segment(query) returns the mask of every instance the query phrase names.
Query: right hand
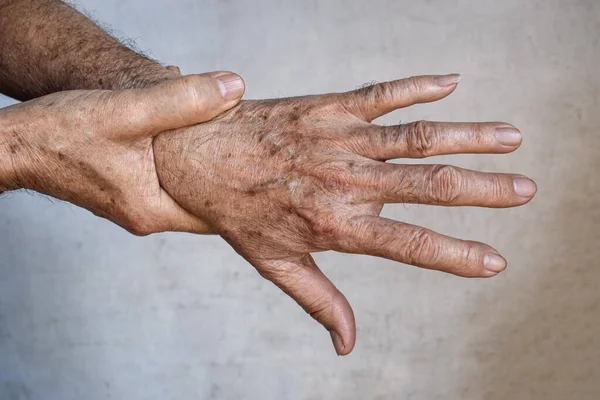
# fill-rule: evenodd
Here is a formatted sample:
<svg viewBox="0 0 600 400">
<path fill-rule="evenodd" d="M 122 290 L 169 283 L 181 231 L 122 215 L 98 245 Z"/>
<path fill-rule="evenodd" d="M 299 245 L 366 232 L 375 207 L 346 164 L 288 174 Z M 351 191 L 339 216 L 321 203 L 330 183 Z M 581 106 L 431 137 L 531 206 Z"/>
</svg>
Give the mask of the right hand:
<svg viewBox="0 0 600 400">
<path fill-rule="evenodd" d="M 372 120 L 396 109 L 443 98 L 455 90 L 459 75 L 423 76 L 378 84 L 368 88 L 346 93 L 243 102 L 210 122 L 158 136 L 153 143 L 160 184 L 175 200 L 225 239 L 265 277 L 281 288 L 330 331 L 337 354 L 348 354 L 355 345 L 355 323 L 352 310 L 346 299 L 317 267 L 309 253 L 328 250 L 366 254 L 468 277 L 493 277 L 506 267 L 506 262 L 493 248 L 482 243 L 451 238 L 424 228 L 378 217 L 384 203 L 413 203 L 450 206 L 514 207 L 527 203 L 536 191 L 535 183 L 521 175 L 477 172 L 444 165 L 409 165 L 387 164 L 386 160 L 403 157 L 419 158 L 442 154 L 469 153 L 507 153 L 515 150 L 521 143 L 520 131 L 506 123 L 461 123 L 421 122 L 388 127 L 371 124 Z"/>
</svg>

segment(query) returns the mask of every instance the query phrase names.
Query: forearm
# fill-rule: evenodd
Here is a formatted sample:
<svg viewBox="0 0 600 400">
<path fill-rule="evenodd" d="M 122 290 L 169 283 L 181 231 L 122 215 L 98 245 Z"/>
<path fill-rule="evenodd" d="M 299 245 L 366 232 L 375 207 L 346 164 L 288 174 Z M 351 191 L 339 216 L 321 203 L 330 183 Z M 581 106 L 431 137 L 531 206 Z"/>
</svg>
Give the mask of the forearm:
<svg viewBox="0 0 600 400">
<path fill-rule="evenodd" d="M 26 100 L 62 90 L 83 89 L 120 89 L 147 87 L 179 75 L 156 62 L 136 53 L 120 43 L 75 9 L 58 0 L 0 0 L 0 92 L 20 100 Z"/>
</svg>

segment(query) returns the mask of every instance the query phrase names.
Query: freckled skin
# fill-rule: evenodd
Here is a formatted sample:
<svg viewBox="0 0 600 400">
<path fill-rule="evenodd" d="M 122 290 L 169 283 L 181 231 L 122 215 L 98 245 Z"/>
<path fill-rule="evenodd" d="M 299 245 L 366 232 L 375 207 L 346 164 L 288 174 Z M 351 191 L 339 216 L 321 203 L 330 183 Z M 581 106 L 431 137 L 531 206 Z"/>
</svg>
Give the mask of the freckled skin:
<svg viewBox="0 0 600 400">
<path fill-rule="evenodd" d="M 454 90 L 457 82 L 441 85 L 440 80 L 453 78 L 425 76 L 385 83 L 350 93 L 242 102 L 212 121 L 157 137 L 153 143 L 160 185 L 184 208 L 204 221 L 212 232 L 220 235 L 264 277 L 274 282 L 330 331 L 337 354 L 348 354 L 355 344 L 355 325 L 352 311 L 346 299 L 315 265 L 309 253 L 328 250 L 368 254 L 467 277 L 488 277 L 496 275 L 506 265 L 492 268 L 484 262 L 489 254 L 498 254 L 494 249 L 482 243 L 454 239 L 417 227 L 378 217 L 384 203 L 401 202 L 457 206 L 513 207 L 529 202 L 534 193 L 524 197 L 515 193 L 512 174 L 489 174 L 436 165 L 396 165 L 385 163 L 388 159 L 458 153 L 505 153 L 515 150 L 520 142 L 508 147 L 498 142 L 495 135 L 496 128 L 518 131 L 507 123 L 458 124 L 421 122 L 393 127 L 382 127 L 371 124 L 371 120 L 394 109 L 443 98 Z"/>
</svg>

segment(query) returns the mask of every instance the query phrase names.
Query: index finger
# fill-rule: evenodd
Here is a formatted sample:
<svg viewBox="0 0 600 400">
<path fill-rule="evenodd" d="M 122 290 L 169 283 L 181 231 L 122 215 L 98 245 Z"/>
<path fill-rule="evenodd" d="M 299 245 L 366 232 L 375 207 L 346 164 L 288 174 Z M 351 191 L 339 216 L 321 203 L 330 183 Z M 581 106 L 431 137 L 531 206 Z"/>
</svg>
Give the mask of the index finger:
<svg viewBox="0 0 600 400">
<path fill-rule="evenodd" d="M 347 108 L 357 116 L 369 122 L 392 111 L 419 103 L 425 103 L 439 100 L 447 96 L 454 91 L 461 78 L 460 74 L 451 74 L 447 75 L 432 75 L 418 76 L 371 85 L 367 87 L 346 93 L 348 103 Z"/>
</svg>

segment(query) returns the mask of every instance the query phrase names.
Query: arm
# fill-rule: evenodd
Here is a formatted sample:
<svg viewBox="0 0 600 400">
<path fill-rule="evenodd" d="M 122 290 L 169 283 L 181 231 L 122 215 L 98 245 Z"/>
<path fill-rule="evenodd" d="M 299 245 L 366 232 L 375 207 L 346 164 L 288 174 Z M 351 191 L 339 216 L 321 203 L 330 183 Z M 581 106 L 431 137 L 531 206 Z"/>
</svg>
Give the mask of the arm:
<svg viewBox="0 0 600 400">
<path fill-rule="evenodd" d="M 129 49 L 110 36 L 82 14 L 63 2 L 56 0 L 0 0 L 0 92 L 20 100 L 26 100 L 59 91 L 77 89 L 123 89 L 148 87 L 160 82 L 178 77 L 179 74 Z"/>
</svg>

